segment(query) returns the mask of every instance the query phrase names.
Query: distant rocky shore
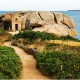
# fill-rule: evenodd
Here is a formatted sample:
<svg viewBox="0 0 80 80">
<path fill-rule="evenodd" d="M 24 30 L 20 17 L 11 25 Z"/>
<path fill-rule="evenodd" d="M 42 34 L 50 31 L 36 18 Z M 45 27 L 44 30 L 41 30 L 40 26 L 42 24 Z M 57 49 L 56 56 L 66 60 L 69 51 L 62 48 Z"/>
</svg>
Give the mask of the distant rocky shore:
<svg viewBox="0 0 80 80">
<path fill-rule="evenodd" d="M 80 11 L 80 10 L 67 10 L 70 11 Z"/>
<path fill-rule="evenodd" d="M 52 33 L 59 36 L 65 36 L 69 35 L 73 37 L 77 35 L 77 32 L 74 30 L 72 29 L 75 27 L 75 23 L 71 17 L 67 15 L 57 12 L 52 13 L 54 12 L 44 11 L 20 11 L 16 12 L 10 12 L 5 14 L 1 14 L 0 17 L 0 28 L 6 29 L 6 26 L 4 25 L 4 21 L 7 21 L 6 25 L 8 23 L 9 25 L 8 21 L 11 21 L 11 25 L 9 26 L 7 26 L 7 30 L 11 30 L 13 31 L 27 29 L 32 29 L 34 31 L 38 31 L 43 32 Z"/>
</svg>

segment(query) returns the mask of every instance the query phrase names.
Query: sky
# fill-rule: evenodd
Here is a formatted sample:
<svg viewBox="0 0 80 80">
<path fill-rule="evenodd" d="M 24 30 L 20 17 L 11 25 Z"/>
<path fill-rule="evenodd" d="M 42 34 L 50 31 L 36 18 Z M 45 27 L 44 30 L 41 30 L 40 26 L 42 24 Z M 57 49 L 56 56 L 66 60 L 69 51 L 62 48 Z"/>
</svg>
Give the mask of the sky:
<svg viewBox="0 0 80 80">
<path fill-rule="evenodd" d="M 71 10 L 80 9 L 80 0 L 0 0 L 0 11 L 28 11 L 26 10 L 38 11 L 42 10 L 43 11 L 62 11 Z"/>
</svg>

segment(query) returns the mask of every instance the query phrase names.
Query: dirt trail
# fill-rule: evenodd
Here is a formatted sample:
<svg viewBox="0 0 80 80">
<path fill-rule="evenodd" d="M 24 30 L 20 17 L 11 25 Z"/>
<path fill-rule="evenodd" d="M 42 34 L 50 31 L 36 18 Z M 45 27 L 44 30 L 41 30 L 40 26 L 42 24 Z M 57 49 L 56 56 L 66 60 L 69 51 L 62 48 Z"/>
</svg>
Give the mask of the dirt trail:
<svg viewBox="0 0 80 80">
<path fill-rule="evenodd" d="M 20 77 L 20 79 L 26 79 L 27 80 L 31 79 L 34 80 L 32 79 L 36 80 L 40 79 L 39 80 L 41 79 L 46 80 L 46 79 L 51 80 L 49 78 L 44 76 L 40 73 L 36 67 L 36 62 L 35 58 L 31 55 L 29 55 L 26 53 L 25 52 L 25 51 L 18 47 L 13 46 L 12 47 L 11 42 L 6 42 L 5 41 L 4 46 L 8 46 L 14 48 L 15 51 L 17 55 L 19 55 L 22 62 L 22 69 Z"/>
</svg>

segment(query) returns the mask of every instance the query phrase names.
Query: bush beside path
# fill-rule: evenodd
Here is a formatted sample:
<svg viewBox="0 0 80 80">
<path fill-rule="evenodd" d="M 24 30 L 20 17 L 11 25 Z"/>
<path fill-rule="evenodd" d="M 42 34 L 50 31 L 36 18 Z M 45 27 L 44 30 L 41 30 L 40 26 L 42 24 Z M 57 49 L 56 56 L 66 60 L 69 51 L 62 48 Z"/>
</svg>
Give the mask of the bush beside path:
<svg viewBox="0 0 80 80">
<path fill-rule="evenodd" d="M 29 54 L 25 53 L 25 51 L 20 48 L 16 47 L 11 45 L 11 42 L 6 42 L 5 41 L 4 46 L 8 46 L 14 48 L 15 51 L 17 55 L 19 55 L 22 62 L 22 69 L 20 77 L 20 79 L 36 79 L 34 80 L 42 79 L 46 79 L 51 80 L 49 78 L 44 76 L 40 73 L 36 67 L 36 61 L 33 57 L 32 55 L 27 55 Z"/>
</svg>

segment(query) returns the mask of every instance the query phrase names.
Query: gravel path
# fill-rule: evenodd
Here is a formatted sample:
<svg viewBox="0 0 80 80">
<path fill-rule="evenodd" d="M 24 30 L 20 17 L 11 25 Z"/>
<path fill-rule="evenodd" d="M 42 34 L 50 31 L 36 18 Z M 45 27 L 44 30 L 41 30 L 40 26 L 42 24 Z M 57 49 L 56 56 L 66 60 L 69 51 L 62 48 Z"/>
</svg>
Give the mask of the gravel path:
<svg viewBox="0 0 80 80">
<path fill-rule="evenodd" d="M 22 69 L 20 77 L 20 79 L 24 79 L 29 80 L 29 79 L 34 80 L 32 79 L 37 80 L 39 79 L 40 80 L 42 79 L 45 80 L 47 80 L 45 79 L 50 80 L 49 78 L 44 76 L 40 73 L 36 67 L 36 62 L 35 58 L 31 55 L 28 55 L 25 51 L 18 47 L 13 46 L 12 47 L 11 42 L 6 42 L 5 41 L 4 46 L 8 46 L 14 48 L 17 55 L 19 55 L 22 62 Z"/>
</svg>

